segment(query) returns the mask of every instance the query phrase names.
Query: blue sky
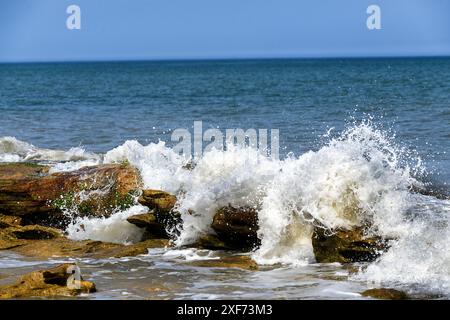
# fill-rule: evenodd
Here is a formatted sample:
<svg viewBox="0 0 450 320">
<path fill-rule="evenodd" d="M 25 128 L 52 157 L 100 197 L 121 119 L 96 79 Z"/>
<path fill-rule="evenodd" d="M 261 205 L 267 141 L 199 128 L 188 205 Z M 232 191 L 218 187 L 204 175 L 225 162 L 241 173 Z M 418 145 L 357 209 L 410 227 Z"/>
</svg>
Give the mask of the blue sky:
<svg viewBox="0 0 450 320">
<path fill-rule="evenodd" d="M 62 0 L 0 0 L 0 61 L 51 61 L 84 60 L 172 59 L 221 58 L 380 56 L 428 55 L 450 55 L 450 1 L 443 0 L 241 0 Z M 72 3 L 81 6 L 82 30 L 70 30 L 66 29 L 67 7 Z M 371 4 L 380 5 L 382 29 L 369 31 L 366 26 L 367 8 Z"/>
</svg>

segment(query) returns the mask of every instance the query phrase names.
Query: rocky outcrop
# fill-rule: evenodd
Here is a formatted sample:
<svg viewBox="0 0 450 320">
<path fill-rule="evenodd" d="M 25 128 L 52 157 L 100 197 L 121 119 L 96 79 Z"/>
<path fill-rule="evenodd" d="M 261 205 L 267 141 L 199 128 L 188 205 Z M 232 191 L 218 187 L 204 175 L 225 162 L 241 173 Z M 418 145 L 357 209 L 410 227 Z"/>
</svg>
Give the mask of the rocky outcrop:
<svg viewBox="0 0 450 320">
<path fill-rule="evenodd" d="M 63 210 L 69 210 L 74 214 L 80 216 L 108 216 L 117 208 L 125 209 L 134 203 L 133 193 L 139 188 L 140 178 L 136 169 L 128 165 L 102 165 L 82 168 L 77 171 L 49 174 L 47 167 L 38 165 L 22 163 L 0 164 L 0 212 L 4 215 L 21 217 L 22 224 L 36 224 L 64 228 L 70 220 L 68 216 L 63 214 Z"/>
<path fill-rule="evenodd" d="M 312 239 L 312 243 L 316 261 L 322 263 L 330 263 L 334 262 L 345 263 L 356 262 L 373 261 L 388 248 L 389 244 L 388 240 L 377 237 L 367 237 L 364 232 L 364 229 L 360 227 L 356 227 L 351 230 L 338 230 L 330 231 L 320 227 L 315 227 Z"/>
<path fill-rule="evenodd" d="M 22 276 L 15 284 L 0 286 L 0 299 L 22 298 L 29 297 L 36 297 L 43 296 L 47 297 L 58 296 L 74 296 L 83 293 L 92 293 L 96 291 L 95 284 L 91 282 L 82 280 L 75 280 L 75 282 L 69 282 L 69 278 L 72 274 L 72 270 L 76 266 L 73 264 L 64 264 L 50 269 L 37 271 Z"/>
<path fill-rule="evenodd" d="M 216 232 L 217 238 L 225 243 L 230 248 L 246 250 L 251 249 L 259 245 L 259 240 L 257 236 L 258 224 L 258 215 L 256 209 L 245 207 L 235 208 L 231 206 L 227 206 L 218 210 L 214 217 L 211 227 Z"/>
<path fill-rule="evenodd" d="M 12 227 L 4 229 L 0 229 L 0 250 L 12 250 L 23 255 L 38 258 L 62 257 L 99 258 L 119 258 L 129 256 L 134 256 L 147 253 L 149 248 L 156 248 L 165 247 L 169 245 L 168 239 L 155 239 L 144 241 L 131 245 L 124 245 L 90 240 L 76 241 L 65 238 L 58 229 L 50 228 L 37 225 L 20 227 Z"/>
</svg>

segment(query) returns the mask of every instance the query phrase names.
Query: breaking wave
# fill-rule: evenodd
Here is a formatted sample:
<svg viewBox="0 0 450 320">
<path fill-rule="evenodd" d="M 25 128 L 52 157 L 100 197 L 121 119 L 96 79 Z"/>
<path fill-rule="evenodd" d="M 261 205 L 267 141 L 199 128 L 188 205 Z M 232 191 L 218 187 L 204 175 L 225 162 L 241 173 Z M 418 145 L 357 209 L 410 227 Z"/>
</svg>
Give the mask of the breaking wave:
<svg viewBox="0 0 450 320">
<path fill-rule="evenodd" d="M 370 226 L 369 234 L 396 239 L 389 250 L 355 276 L 355 280 L 397 285 L 420 286 L 434 292 L 450 294 L 450 202 L 412 192 L 411 188 L 425 188 L 421 178 L 425 173 L 421 159 L 412 151 L 397 145 L 388 133 L 366 121 L 350 126 L 336 138 L 330 138 L 318 151 L 310 151 L 299 156 L 289 155 L 284 160 L 276 160 L 262 156 L 258 151 L 251 148 L 231 146 L 224 150 L 210 150 L 190 170 L 185 167 L 191 160 L 176 153 L 162 142 L 143 145 L 136 141 L 128 141 L 103 155 L 92 154 L 76 147 L 66 152 L 40 149 L 10 137 L 0 139 L 0 161 L 59 160 L 53 167 L 52 171 L 69 171 L 88 164 L 129 162 L 140 170 L 145 188 L 163 190 L 177 195 L 178 201 L 176 206 L 183 220 L 175 241 L 175 245 L 189 245 L 204 233 L 211 233 L 210 224 L 217 209 L 226 205 L 255 207 L 259 213 L 259 236 L 262 244 L 252 255 L 259 264 L 289 264 L 300 265 L 314 262 L 311 237 L 315 225 L 331 230 L 338 228 L 348 229 L 357 226 Z M 125 222 L 127 216 L 146 209 L 138 205 L 125 212 L 120 212 L 107 219 L 87 219 L 75 221 L 68 229 L 69 236 L 75 239 L 92 239 L 124 243 L 136 241 L 140 231 Z"/>
</svg>

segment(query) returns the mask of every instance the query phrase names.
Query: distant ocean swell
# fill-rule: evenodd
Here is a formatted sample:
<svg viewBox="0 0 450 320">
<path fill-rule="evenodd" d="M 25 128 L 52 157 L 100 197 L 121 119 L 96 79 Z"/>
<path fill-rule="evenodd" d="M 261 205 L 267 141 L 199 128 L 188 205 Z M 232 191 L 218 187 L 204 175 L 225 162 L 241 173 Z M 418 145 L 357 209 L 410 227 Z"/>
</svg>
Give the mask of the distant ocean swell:
<svg viewBox="0 0 450 320">
<path fill-rule="evenodd" d="M 51 172 L 70 171 L 85 166 L 103 163 L 118 163 L 126 161 L 138 168 L 146 188 L 163 190 L 178 195 L 177 210 L 181 213 L 183 222 L 175 241 L 177 246 L 188 245 L 194 242 L 201 233 L 212 232 L 210 225 L 214 214 L 219 208 L 230 204 L 234 206 L 252 206 L 258 210 L 260 247 L 251 254 L 259 264 L 278 264 L 301 265 L 314 263 L 311 240 L 312 228 L 316 223 L 328 229 L 345 228 L 370 224 L 370 234 L 396 239 L 391 248 L 378 259 L 355 275 L 355 279 L 399 286 L 418 286 L 431 293 L 450 295 L 450 201 L 413 192 L 413 189 L 429 189 L 434 186 L 425 185 L 426 169 L 415 152 L 402 147 L 386 132 L 367 121 L 347 127 L 338 137 L 328 139 L 322 148 L 296 156 L 290 155 L 281 160 L 266 158 L 252 148 L 232 147 L 225 150 L 212 150 L 204 154 L 191 171 L 181 169 L 189 160 L 177 154 L 162 142 L 142 145 L 136 141 L 127 141 L 122 145 L 103 154 L 90 153 L 78 147 L 65 151 L 42 149 L 11 137 L 0 138 L 0 162 L 35 161 L 51 165 Z M 128 216 L 145 211 L 145 207 L 138 205 L 104 219 L 78 219 L 66 230 L 73 239 L 92 239 L 124 243 L 137 241 L 142 231 L 126 222 Z M 197 215 L 189 214 L 192 209 Z"/>
</svg>

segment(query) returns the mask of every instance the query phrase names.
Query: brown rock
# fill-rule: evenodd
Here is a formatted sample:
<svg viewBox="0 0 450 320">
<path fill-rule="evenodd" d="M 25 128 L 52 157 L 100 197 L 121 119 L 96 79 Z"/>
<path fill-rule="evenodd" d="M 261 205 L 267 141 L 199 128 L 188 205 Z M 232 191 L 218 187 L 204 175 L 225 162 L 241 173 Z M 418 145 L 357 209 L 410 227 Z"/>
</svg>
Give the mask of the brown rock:
<svg viewBox="0 0 450 320">
<path fill-rule="evenodd" d="M 259 240 L 257 236 L 258 224 L 258 215 L 255 209 L 246 207 L 236 208 L 228 206 L 218 210 L 214 217 L 211 227 L 217 233 L 217 238 L 224 242 L 230 248 L 246 250 L 251 249 L 259 245 Z"/>
<path fill-rule="evenodd" d="M 143 236 L 143 239 L 167 238 L 169 237 L 166 231 L 166 228 L 162 221 L 158 221 L 156 214 L 155 215 L 153 211 L 148 213 L 144 214 L 135 215 L 128 218 L 127 219 L 128 222 L 135 225 L 140 228 L 145 228 L 146 231 Z"/>
<path fill-rule="evenodd" d="M 5 229 L 3 233 L 8 233 L 12 236 L 20 240 L 40 240 L 53 239 L 61 237 L 61 233 L 58 229 L 52 228 L 36 225 L 29 225 L 27 226 L 20 226 L 12 227 Z M 1 233 L 0 236 L 1 238 Z"/>
<path fill-rule="evenodd" d="M 174 209 L 177 199 L 174 195 L 160 190 L 143 190 L 141 195 L 138 200 L 139 203 L 146 206 L 150 209 L 149 215 L 146 219 L 154 221 L 146 225 L 148 228 L 148 235 L 152 236 L 152 232 L 155 232 L 155 236 L 157 236 L 161 233 L 162 229 L 167 230 L 172 230 L 176 231 L 175 227 L 182 222 L 180 213 L 175 210 Z"/>
<path fill-rule="evenodd" d="M 216 235 L 206 234 L 202 234 L 192 246 L 196 248 L 212 250 L 233 250 L 233 247 L 231 247 L 226 243 L 218 238 Z"/>
<path fill-rule="evenodd" d="M 134 256 L 148 253 L 148 248 L 159 248 L 168 246 L 170 242 L 166 239 L 155 239 L 143 241 L 132 245 L 125 245 L 88 240 L 80 241 L 75 241 L 65 238 L 61 238 L 56 241 L 52 240 L 47 240 L 14 242 L 10 242 L 11 247 L 6 249 L 11 249 L 20 254 L 37 258 L 64 257 L 95 258 L 93 259 L 114 258 L 120 258 L 130 256 Z"/>
<path fill-rule="evenodd" d="M 370 261 L 374 260 L 383 252 L 387 249 L 389 245 L 388 241 L 379 237 L 366 237 L 364 234 L 364 229 L 360 227 L 355 228 L 352 230 L 335 230 L 332 232 L 320 227 L 315 227 L 312 239 L 312 243 L 316 261 L 320 263 L 330 263 L 335 262 L 344 263 Z"/>
<path fill-rule="evenodd" d="M 43 296 L 47 297 L 56 296 L 74 296 L 83 293 L 92 293 L 96 291 L 95 284 L 91 282 L 82 280 L 75 284 L 78 286 L 76 288 L 67 285 L 69 277 L 71 276 L 70 267 L 76 265 L 72 264 L 64 264 L 54 268 L 32 272 L 21 277 L 17 283 L 10 285 L 0 286 L 0 299 L 5 299 L 29 297 Z"/>
<path fill-rule="evenodd" d="M 177 200 L 175 196 L 163 191 L 157 190 L 143 190 L 141 195 L 138 200 L 139 203 L 143 205 L 148 207 L 149 209 L 154 210 L 158 213 L 168 213 L 172 211 L 175 205 Z"/>
<path fill-rule="evenodd" d="M 389 300 L 403 300 L 408 299 L 408 295 L 405 293 L 401 291 L 393 289 L 385 288 L 373 288 L 375 289 L 370 289 L 365 291 L 360 294 L 365 297 L 370 297 L 378 299 Z"/>
<path fill-rule="evenodd" d="M 90 240 L 78 241 L 71 240 L 63 236 L 58 229 L 50 228 L 37 225 L 28 225 L 30 226 L 14 227 L 0 229 L 0 250 L 13 250 L 23 255 L 38 258 L 63 257 L 79 257 L 102 258 L 133 256 L 148 253 L 148 248 L 165 247 L 169 245 L 169 239 L 153 239 L 141 242 L 131 245 L 116 244 Z"/>
<path fill-rule="evenodd" d="M 0 164 L 0 211 L 5 215 L 21 216 L 23 224 L 39 224 L 64 228 L 71 219 L 61 212 L 65 209 L 69 209 L 80 216 L 108 216 L 118 207 L 124 209 L 132 205 L 134 201 L 132 194 L 140 186 L 140 178 L 136 169 L 128 165 L 102 165 L 82 168 L 71 172 L 48 174 L 48 167 L 21 163 Z"/>
</svg>

